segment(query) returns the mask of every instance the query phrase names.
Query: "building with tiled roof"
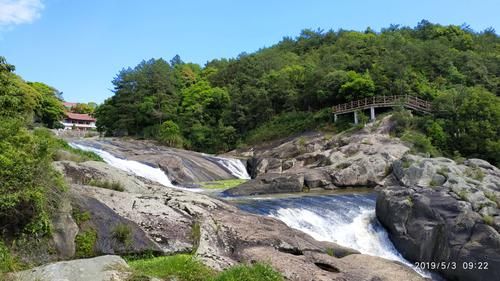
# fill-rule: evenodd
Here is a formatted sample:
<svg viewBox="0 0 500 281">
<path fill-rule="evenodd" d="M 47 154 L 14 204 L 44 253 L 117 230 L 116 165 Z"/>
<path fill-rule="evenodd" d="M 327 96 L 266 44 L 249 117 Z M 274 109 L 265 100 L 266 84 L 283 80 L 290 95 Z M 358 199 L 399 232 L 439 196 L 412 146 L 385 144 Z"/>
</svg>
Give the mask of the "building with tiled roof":
<svg viewBox="0 0 500 281">
<path fill-rule="evenodd" d="M 65 128 L 65 130 L 69 130 L 73 129 L 86 131 L 96 129 L 96 124 L 95 126 L 96 119 L 87 114 L 81 114 L 69 112 L 65 112 L 65 117 L 63 121 L 63 124 Z"/>
</svg>

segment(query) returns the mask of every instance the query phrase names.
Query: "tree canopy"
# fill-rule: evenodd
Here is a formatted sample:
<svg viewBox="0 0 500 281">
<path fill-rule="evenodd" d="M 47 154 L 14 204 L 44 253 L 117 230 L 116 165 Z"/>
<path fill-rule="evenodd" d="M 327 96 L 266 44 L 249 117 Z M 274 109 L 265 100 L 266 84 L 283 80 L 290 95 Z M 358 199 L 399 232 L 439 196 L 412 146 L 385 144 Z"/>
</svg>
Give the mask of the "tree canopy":
<svg viewBox="0 0 500 281">
<path fill-rule="evenodd" d="M 162 59 L 145 60 L 135 67 L 123 69 L 113 81 L 115 94 L 97 109 L 98 127 L 109 135 L 127 135 L 157 139 L 160 126 L 166 121 L 171 121 L 178 125 L 183 137 L 185 147 L 210 152 L 233 148 L 240 142 L 245 142 L 254 131 L 282 115 L 297 112 L 315 112 L 339 103 L 376 95 L 388 95 L 411 94 L 429 100 L 448 97 L 453 92 L 463 92 L 472 95 L 479 91 L 481 96 L 488 96 L 491 105 L 497 109 L 500 90 L 500 38 L 491 28 L 481 32 L 475 32 L 464 26 L 444 26 L 423 21 L 413 28 L 393 25 L 378 32 L 368 29 L 363 32 L 343 30 L 305 30 L 295 38 L 287 37 L 275 45 L 250 54 L 244 53 L 235 58 L 211 60 L 203 66 L 184 62 L 178 55 L 168 62 Z M 460 146 L 448 147 L 452 143 L 442 141 L 443 151 L 457 150 L 465 155 L 483 156 L 498 163 L 499 158 L 488 157 L 477 145 L 466 149 Z M 482 132 L 489 134 L 484 139 L 498 138 L 498 125 L 490 118 L 486 121 L 490 129 L 477 131 L 479 139 Z M 454 133 L 443 123 L 441 114 L 435 117 L 446 135 Z M 487 126 L 478 121 L 475 125 Z M 455 117 L 465 118 L 466 114 Z"/>
</svg>

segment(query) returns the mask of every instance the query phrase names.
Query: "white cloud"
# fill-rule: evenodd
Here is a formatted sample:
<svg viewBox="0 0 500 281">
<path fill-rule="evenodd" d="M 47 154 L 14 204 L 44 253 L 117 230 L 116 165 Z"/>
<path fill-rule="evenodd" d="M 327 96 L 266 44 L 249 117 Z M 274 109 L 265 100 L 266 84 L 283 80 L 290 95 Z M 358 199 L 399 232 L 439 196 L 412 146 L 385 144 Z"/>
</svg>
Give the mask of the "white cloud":
<svg viewBox="0 0 500 281">
<path fill-rule="evenodd" d="M 44 7 L 42 0 L 0 0 L 0 26 L 7 26 L 21 24 L 26 23 L 30 23 L 39 18 Z"/>
</svg>

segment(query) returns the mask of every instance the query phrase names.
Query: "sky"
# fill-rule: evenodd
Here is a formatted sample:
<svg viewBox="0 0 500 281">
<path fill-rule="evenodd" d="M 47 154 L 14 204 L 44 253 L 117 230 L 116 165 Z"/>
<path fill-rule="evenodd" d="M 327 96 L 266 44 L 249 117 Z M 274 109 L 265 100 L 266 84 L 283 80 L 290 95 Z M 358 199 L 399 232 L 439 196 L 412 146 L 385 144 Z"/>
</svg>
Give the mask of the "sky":
<svg viewBox="0 0 500 281">
<path fill-rule="evenodd" d="M 214 0 L 208 1 L 186 0 L 87 0 L 83 1 L 65 0 L 0 0 L 0 55 L 16 66 L 16 73 L 28 81 L 39 81 L 50 85 L 63 92 L 66 101 L 100 103 L 112 95 L 112 80 L 122 68 L 137 65 L 141 60 L 162 57 L 169 60 L 178 53 L 184 62 L 194 62 L 202 65 L 214 58 L 232 58 L 243 52 L 249 53 L 278 42 L 285 36 L 295 37 L 305 28 L 335 30 L 340 28 L 364 31 L 368 26 L 377 31 L 392 24 L 397 24 L 414 27 L 422 18 L 434 23 L 461 25 L 465 23 L 478 32 L 490 27 L 500 32 L 500 0 L 420 0 L 416 1 L 390 0 L 366 1 L 356 0 L 250 0 L 244 1 Z"/>
</svg>

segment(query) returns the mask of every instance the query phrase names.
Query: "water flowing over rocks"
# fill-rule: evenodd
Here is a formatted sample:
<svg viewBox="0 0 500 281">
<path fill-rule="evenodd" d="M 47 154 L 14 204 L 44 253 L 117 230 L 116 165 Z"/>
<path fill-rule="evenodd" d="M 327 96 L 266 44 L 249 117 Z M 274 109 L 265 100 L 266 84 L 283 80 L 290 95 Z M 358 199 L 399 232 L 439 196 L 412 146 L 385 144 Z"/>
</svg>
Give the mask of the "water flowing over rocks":
<svg viewBox="0 0 500 281">
<path fill-rule="evenodd" d="M 404 257 L 412 261 L 435 262 L 456 262 L 457 269 L 442 269 L 436 270 L 451 280 L 500 280 L 500 245 L 499 222 L 500 174 L 498 169 L 483 160 L 471 159 L 459 164 L 447 158 L 425 158 L 409 155 L 394 163 L 393 184 L 381 190 L 377 202 L 376 212 L 379 220 L 388 230 L 391 239 Z M 488 262 L 488 270 L 462 268 L 464 263 L 480 263 Z"/>
<path fill-rule="evenodd" d="M 108 138 L 104 139 L 87 139 L 75 141 L 75 143 L 104 150 L 118 157 L 137 161 L 155 167 L 162 169 L 168 177 L 174 184 L 183 185 L 199 182 L 237 178 L 231 171 L 230 163 L 221 163 L 221 158 L 216 157 L 197 152 L 160 146 L 151 141 L 127 140 Z M 241 172 L 236 174 L 241 176 Z"/>
<path fill-rule="evenodd" d="M 138 253 L 149 250 L 165 254 L 195 251 L 196 255 L 207 265 L 215 269 L 220 270 L 239 263 L 268 262 L 290 280 L 424 280 L 421 276 L 406 266 L 397 262 L 360 254 L 356 251 L 333 243 L 317 241 L 307 234 L 289 227 L 278 219 L 248 214 L 225 202 L 202 194 L 165 187 L 128 173 L 121 173 L 115 168 L 103 163 L 90 162 L 78 163 L 61 162 L 56 165 L 70 181 L 83 175 L 90 178 L 97 178 L 113 174 L 124 182 L 125 192 L 90 186 L 85 183 L 72 183 L 70 189 L 74 207 L 81 211 L 89 211 L 91 219 L 87 223 L 96 228 L 105 241 L 98 240 L 96 249 L 101 252 Z M 127 248 L 117 247 L 111 233 L 115 221 L 125 224 L 132 230 L 132 241 Z"/>
</svg>

